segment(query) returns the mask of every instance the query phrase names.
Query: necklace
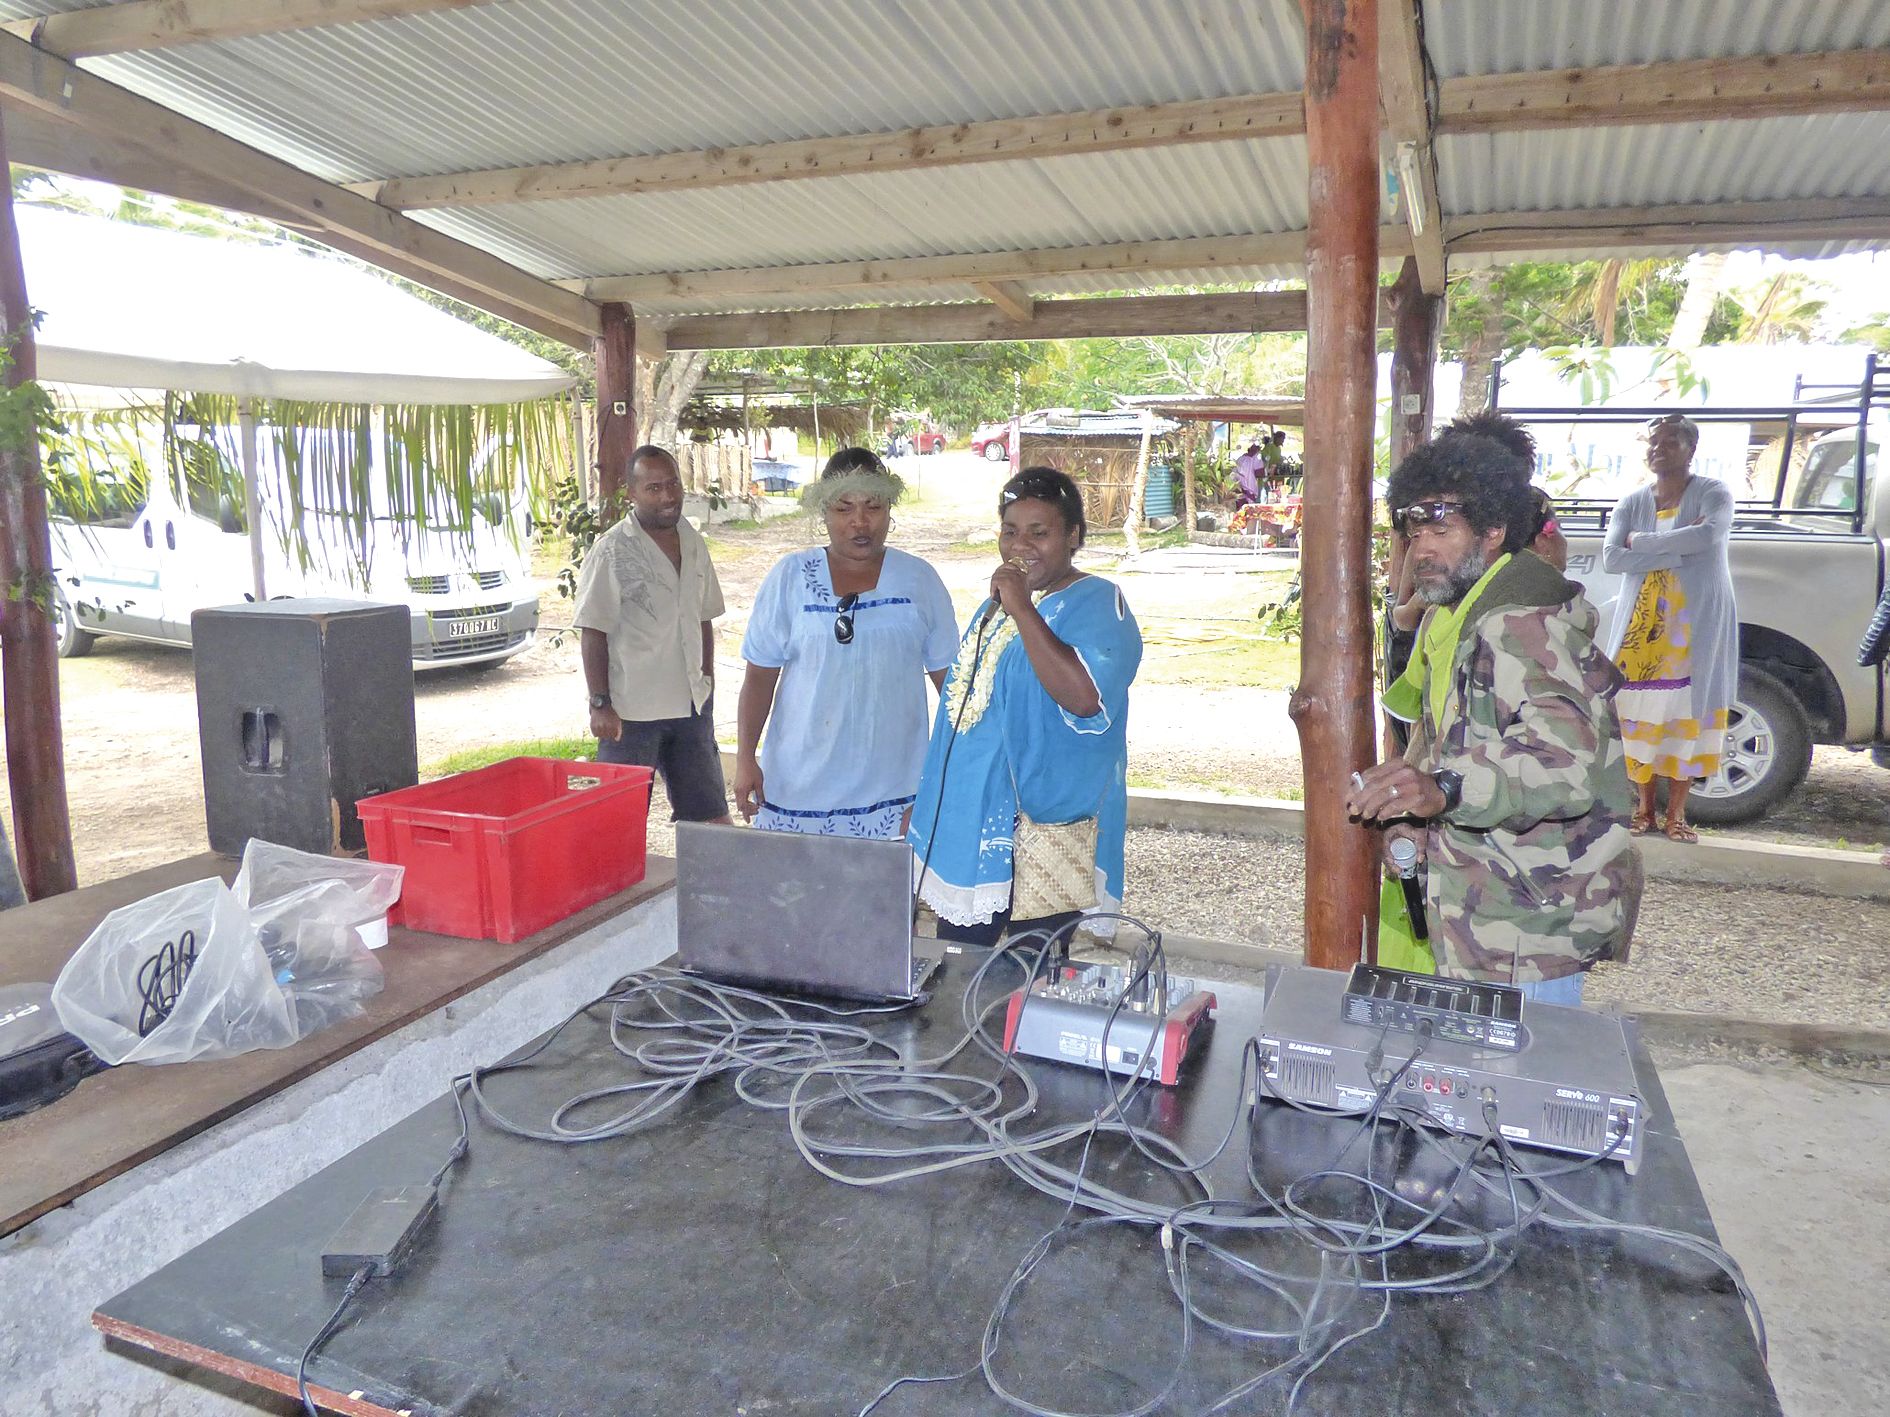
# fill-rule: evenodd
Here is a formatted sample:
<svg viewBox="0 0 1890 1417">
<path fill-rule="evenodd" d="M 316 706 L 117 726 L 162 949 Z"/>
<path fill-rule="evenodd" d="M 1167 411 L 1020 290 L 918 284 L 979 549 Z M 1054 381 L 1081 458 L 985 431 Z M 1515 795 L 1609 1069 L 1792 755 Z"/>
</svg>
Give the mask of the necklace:
<svg viewBox="0 0 1890 1417">
<path fill-rule="evenodd" d="M 968 635 L 962 643 L 947 684 L 946 709 L 956 732 L 976 725 L 988 708 L 994 691 L 996 667 L 1003 653 L 1017 634 L 1016 622 L 1001 610 L 987 635 Z M 1033 593 L 1033 604 L 1040 604 L 1049 590 Z"/>
</svg>

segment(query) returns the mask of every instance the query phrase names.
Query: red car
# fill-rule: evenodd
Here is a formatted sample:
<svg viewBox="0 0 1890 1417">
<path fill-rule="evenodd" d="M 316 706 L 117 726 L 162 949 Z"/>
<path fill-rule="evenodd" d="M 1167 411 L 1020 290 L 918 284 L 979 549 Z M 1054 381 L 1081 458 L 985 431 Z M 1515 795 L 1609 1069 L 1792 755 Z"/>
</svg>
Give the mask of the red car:
<svg viewBox="0 0 1890 1417">
<path fill-rule="evenodd" d="M 975 431 L 971 438 L 970 449 L 973 454 L 994 461 L 1006 461 L 1009 455 L 1008 446 L 1010 421 L 982 424 Z"/>
<path fill-rule="evenodd" d="M 909 435 L 915 451 L 922 455 L 936 454 L 945 451 L 947 440 L 946 434 L 934 426 L 926 425 Z"/>
</svg>

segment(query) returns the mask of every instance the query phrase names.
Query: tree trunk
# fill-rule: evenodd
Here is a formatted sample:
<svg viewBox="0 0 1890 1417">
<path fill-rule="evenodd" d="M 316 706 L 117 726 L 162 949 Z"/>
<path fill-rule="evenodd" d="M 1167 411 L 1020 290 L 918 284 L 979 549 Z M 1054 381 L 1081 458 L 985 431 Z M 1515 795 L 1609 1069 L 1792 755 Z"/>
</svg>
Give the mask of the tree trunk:
<svg viewBox="0 0 1890 1417">
<path fill-rule="evenodd" d="M 680 434 L 679 423 L 680 413 L 692 398 L 706 368 L 708 353 L 702 350 L 668 354 L 656 374 L 649 412 L 646 418 L 647 442 L 674 449 Z"/>
<path fill-rule="evenodd" d="M 7 349 L 3 397 L 11 403 L 5 440 L 0 442 L 0 607 L 0 691 L 3 695 L 7 762 L 20 874 L 28 898 L 37 899 L 75 889 L 77 884 L 64 773 L 57 649 L 51 618 L 51 597 L 58 593 L 51 569 L 50 534 L 37 431 L 25 387 L 36 378 L 36 353 L 10 185 L 0 197 L 0 337 Z M 5 164 L 5 133 L 0 125 L 0 166 Z"/>
<path fill-rule="evenodd" d="M 1667 341 L 1672 348 L 1685 349 L 1698 348 L 1701 344 L 1723 285 L 1727 253 L 1711 252 L 1695 256 L 1685 268 L 1687 285 Z"/>
<path fill-rule="evenodd" d="M 1152 416 L 1144 411 L 1142 432 L 1135 471 L 1130 488 L 1124 523 L 1124 531 L 1130 560 L 1138 558 L 1140 553 L 1139 536 L 1151 450 L 1152 434 Z"/>
<path fill-rule="evenodd" d="M 1462 385 L 1458 413 L 1467 415 L 1485 411 L 1491 404 L 1493 366 L 1503 348 L 1503 290 L 1502 271 L 1495 269 L 1473 271 L 1465 280 L 1461 294 L 1480 301 L 1482 312 L 1481 327 L 1466 345 L 1462 355 Z"/>
<path fill-rule="evenodd" d="M 1330 968 L 1348 967 L 1370 948 L 1377 924 L 1377 834 L 1348 821 L 1343 804 L 1351 775 L 1376 761 L 1372 722 L 1371 528 L 1379 212 L 1378 17 L 1376 0 L 1304 0 L 1308 46 L 1305 91 L 1310 213 L 1307 244 L 1308 310 L 1305 467 L 1301 567 L 1304 602 L 1301 679 L 1288 704 L 1300 736 L 1305 789 L 1305 926 L 1307 963 Z"/>
</svg>

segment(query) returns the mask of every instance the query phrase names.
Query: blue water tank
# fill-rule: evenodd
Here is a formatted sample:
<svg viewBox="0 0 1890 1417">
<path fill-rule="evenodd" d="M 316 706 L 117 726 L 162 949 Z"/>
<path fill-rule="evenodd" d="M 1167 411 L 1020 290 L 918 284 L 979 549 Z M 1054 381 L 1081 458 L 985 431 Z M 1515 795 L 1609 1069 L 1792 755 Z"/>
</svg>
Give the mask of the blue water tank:
<svg viewBox="0 0 1890 1417">
<path fill-rule="evenodd" d="M 1175 491 L 1173 469 L 1168 464 L 1152 463 L 1148 470 L 1148 479 L 1144 501 L 1144 519 L 1175 516 Z"/>
</svg>

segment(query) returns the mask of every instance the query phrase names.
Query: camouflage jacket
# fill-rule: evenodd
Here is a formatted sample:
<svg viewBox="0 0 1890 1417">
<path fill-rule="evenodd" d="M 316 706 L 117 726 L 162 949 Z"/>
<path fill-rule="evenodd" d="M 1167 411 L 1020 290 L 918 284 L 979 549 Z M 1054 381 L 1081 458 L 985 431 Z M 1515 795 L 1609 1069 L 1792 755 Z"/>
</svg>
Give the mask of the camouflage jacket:
<svg viewBox="0 0 1890 1417">
<path fill-rule="evenodd" d="M 1627 827 L 1632 803 L 1614 697 L 1621 683 L 1620 673 L 1594 642 L 1598 614 L 1574 584 L 1526 550 L 1496 572 L 1463 626 L 1448 671 L 1453 678 L 1440 722 L 1428 692 L 1405 759 L 1422 771 L 1454 770 L 1463 776 L 1459 805 L 1429 823 L 1427 903 L 1431 942 L 1441 975 L 1522 983 L 1557 978 L 1585 969 L 1601 958 L 1624 957 L 1640 896 L 1640 860 Z"/>
</svg>

